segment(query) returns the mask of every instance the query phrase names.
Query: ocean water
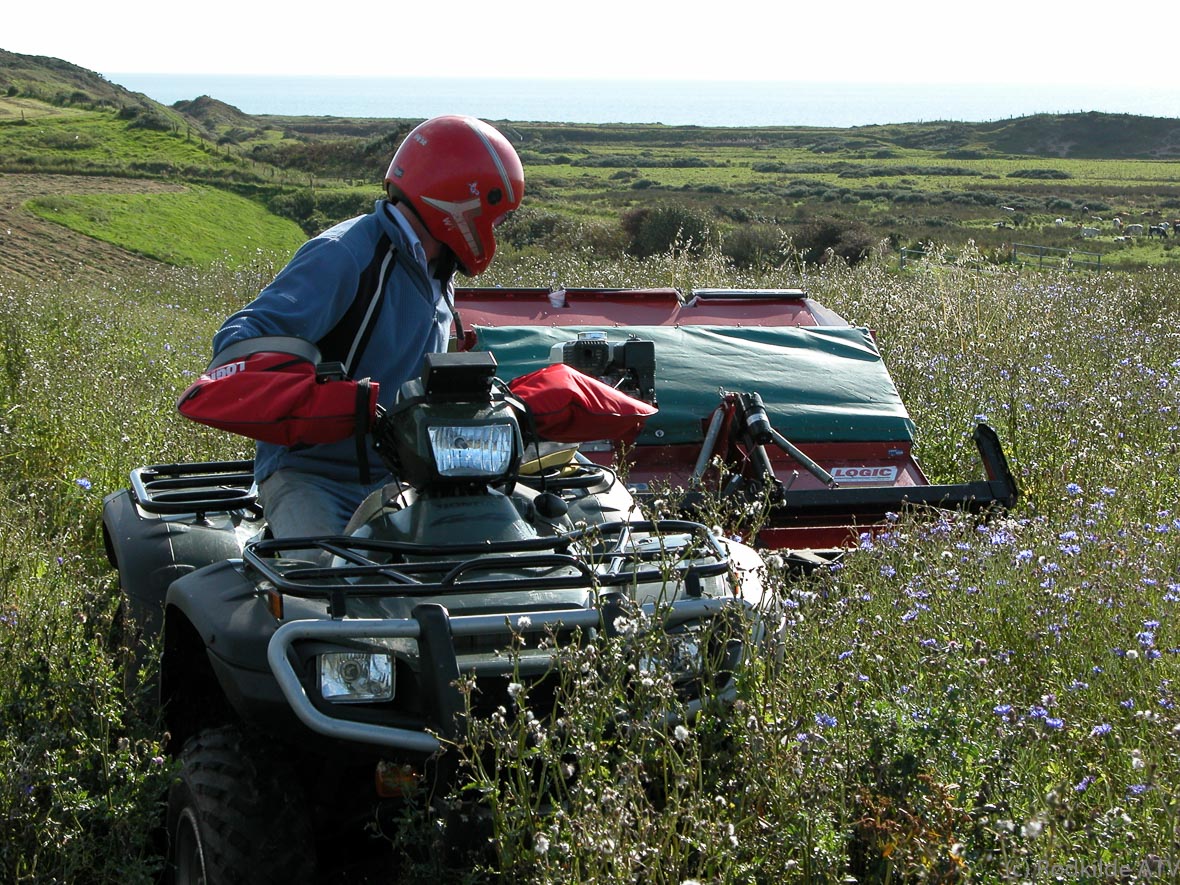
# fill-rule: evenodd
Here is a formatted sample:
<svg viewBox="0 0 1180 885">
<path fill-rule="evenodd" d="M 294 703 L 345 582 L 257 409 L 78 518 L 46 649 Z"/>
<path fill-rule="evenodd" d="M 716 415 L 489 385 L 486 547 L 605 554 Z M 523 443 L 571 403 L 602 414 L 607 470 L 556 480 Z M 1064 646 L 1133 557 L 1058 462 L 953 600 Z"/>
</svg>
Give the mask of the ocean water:
<svg viewBox="0 0 1180 885">
<path fill-rule="evenodd" d="M 783 126 L 851 127 L 860 125 L 948 120 L 971 122 L 1000 120 L 1037 113 L 1102 112 L 1180 118 L 1180 91 L 1173 86 L 1056 85 L 1000 85 L 760 82 L 667 80 L 651 81 L 333 77 L 286 77 L 190 74 L 107 73 L 107 79 L 166 105 L 207 95 L 252 114 L 420 119 L 446 113 L 468 114 L 490 120 L 584 123 L 654 123 L 724 127 Z"/>
</svg>

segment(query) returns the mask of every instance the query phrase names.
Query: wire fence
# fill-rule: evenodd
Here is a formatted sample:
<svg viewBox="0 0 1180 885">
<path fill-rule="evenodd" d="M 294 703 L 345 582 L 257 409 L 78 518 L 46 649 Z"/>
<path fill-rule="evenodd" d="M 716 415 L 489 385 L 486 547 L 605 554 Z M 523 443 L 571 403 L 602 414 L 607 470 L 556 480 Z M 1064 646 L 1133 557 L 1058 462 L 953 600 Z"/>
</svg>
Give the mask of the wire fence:
<svg viewBox="0 0 1180 885">
<path fill-rule="evenodd" d="M 1103 269 L 1101 253 L 1026 244 L 1012 244 L 1011 261 L 1014 265 L 1034 266 L 1040 269 L 1054 269 L 1099 271 Z M 993 265 L 981 258 L 945 253 L 938 250 L 929 251 L 903 248 L 899 253 L 899 270 L 920 264 L 965 266 L 979 269 Z"/>
<path fill-rule="evenodd" d="M 1013 244 L 1013 262 L 1019 264 L 1034 264 L 1039 268 L 1093 270 L 1102 270 L 1100 253 L 1025 244 Z"/>
</svg>

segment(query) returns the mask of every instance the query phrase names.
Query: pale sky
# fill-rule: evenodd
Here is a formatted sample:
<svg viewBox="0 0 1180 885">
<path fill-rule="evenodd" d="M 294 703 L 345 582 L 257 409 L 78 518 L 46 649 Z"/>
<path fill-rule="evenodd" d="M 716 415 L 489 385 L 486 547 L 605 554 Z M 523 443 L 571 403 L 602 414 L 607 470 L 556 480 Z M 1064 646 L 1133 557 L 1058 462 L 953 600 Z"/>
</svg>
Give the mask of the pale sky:
<svg viewBox="0 0 1180 885">
<path fill-rule="evenodd" d="M 200 3 L 118 0 L 112 3 L 25 1 L 8 3 L 0 18 L 0 50 L 59 58 L 98 72 L 582 78 L 931 83 L 1046 83 L 1154 85 L 1174 75 L 1176 25 L 1180 23 L 1180 7 L 1172 3 L 1098 7 L 1018 0 L 965 4 L 952 0 L 891 3 L 850 0 L 786 3 L 781 0 L 722 0 L 710 3 L 658 4 L 643 0 L 596 0 L 564 3 L 550 0 L 383 2 L 356 0 L 303 6 L 205 0 Z"/>
</svg>

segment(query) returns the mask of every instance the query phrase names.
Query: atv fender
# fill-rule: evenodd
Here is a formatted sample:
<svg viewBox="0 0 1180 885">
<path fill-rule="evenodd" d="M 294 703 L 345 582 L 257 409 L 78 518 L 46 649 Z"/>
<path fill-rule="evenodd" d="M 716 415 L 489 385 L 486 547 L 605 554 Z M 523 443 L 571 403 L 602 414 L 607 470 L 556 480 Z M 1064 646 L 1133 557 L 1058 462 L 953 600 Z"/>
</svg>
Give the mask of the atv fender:
<svg viewBox="0 0 1180 885">
<path fill-rule="evenodd" d="M 129 490 L 125 489 L 105 497 L 103 508 L 103 532 L 108 560 L 118 571 L 127 614 L 147 638 L 157 636 L 162 628 L 163 606 L 168 587 L 177 579 L 209 564 L 241 555 L 242 543 L 237 527 L 241 520 L 239 515 L 231 513 L 188 514 L 172 515 L 150 512 L 139 506 Z"/>
<path fill-rule="evenodd" d="M 240 718 L 271 729 L 283 731 L 295 721 L 271 674 L 267 660 L 267 645 L 277 626 L 255 584 L 245 576 L 241 560 L 220 561 L 180 577 L 168 589 L 166 597 L 166 626 L 162 670 L 162 701 L 188 707 L 187 701 L 207 700 L 212 692 L 224 699 Z"/>
</svg>

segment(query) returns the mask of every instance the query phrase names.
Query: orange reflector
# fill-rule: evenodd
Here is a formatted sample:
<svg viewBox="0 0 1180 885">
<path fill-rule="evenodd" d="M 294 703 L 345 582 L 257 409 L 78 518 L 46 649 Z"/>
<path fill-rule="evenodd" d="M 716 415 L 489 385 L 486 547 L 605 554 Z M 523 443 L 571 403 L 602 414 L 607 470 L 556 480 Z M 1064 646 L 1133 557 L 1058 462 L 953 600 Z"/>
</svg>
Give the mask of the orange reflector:
<svg viewBox="0 0 1180 885">
<path fill-rule="evenodd" d="M 375 784 L 377 795 L 383 798 L 402 798 L 414 792 L 419 786 L 421 774 L 408 764 L 397 764 L 385 761 L 379 761 L 376 767 L 375 774 Z"/>
<path fill-rule="evenodd" d="M 277 620 L 282 620 L 284 608 L 283 599 L 282 595 L 273 587 L 268 587 L 263 591 L 265 595 L 267 607 L 273 617 Z"/>
</svg>

